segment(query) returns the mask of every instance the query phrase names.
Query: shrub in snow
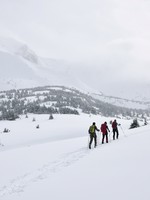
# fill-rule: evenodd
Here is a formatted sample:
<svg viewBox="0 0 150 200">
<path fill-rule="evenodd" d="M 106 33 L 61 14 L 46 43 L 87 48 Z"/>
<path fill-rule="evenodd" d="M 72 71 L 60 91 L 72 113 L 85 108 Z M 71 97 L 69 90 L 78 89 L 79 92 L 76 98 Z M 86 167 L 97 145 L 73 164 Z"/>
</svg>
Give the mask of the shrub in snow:
<svg viewBox="0 0 150 200">
<path fill-rule="evenodd" d="M 139 127 L 139 124 L 137 119 L 134 119 L 130 126 L 130 129 Z"/>
<path fill-rule="evenodd" d="M 39 126 L 39 125 L 37 125 L 36 127 L 38 130 Z"/>
<path fill-rule="evenodd" d="M 5 133 L 10 132 L 10 130 L 6 128 L 5 128 L 3 132 Z"/>
<path fill-rule="evenodd" d="M 34 117 L 32 120 L 33 122 L 37 120 L 35 119 Z"/>
</svg>

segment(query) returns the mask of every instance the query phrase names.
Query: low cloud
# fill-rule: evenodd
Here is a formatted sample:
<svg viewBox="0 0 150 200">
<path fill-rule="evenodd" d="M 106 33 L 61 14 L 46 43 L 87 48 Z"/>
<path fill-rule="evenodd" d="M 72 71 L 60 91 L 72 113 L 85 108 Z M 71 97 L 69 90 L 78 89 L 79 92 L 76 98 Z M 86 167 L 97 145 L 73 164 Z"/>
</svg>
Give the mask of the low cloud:
<svg viewBox="0 0 150 200">
<path fill-rule="evenodd" d="M 18 2 L 18 0 L 0 2 L 0 22 L 2 25 L 3 29 L 10 33 L 15 37 L 28 44 L 39 55 L 56 59 L 63 59 L 69 61 L 71 68 L 74 68 L 75 73 L 80 70 L 82 74 L 81 78 L 86 81 L 90 80 L 94 88 L 97 84 L 115 86 L 119 84 L 123 86 L 125 84 L 144 81 L 149 83 L 150 63 L 150 59 L 149 55 L 150 49 L 150 28 L 149 24 L 150 18 L 150 1 L 132 0 L 121 1 L 119 0 L 108 0 L 104 1 L 100 0 L 80 0 L 75 1 L 65 0 L 64 1 L 58 0 L 54 1 L 44 0 L 39 1 L 33 0 L 29 0 Z"/>
</svg>

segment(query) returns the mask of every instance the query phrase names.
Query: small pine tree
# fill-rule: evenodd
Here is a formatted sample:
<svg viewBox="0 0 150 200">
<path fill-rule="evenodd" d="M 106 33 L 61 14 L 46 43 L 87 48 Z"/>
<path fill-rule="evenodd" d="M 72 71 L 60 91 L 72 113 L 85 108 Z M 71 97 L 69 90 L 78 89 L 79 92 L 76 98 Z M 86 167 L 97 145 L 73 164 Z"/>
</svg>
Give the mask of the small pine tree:
<svg viewBox="0 0 150 200">
<path fill-rule="evenodd" d="M 39 126 L 39 123 L 36 127 L 37 129 L 41 128 Z"/>
<path fill-rule="evenodd" d="M 37 120 L 35 119 L 34 117 L 32 120 L 33 122 Z"/>
<path fill-rule="evenodd" d="M 10 132 L 10 130 L 6 128 L 5 127 L 3 132 L 5 133 Z"/>
<path fill-rule="evenodd" d="M 137 119 L 134 119 L 130 126 L 130 129 L 139 127 L 139 124 Z"/>
<path fill-rule="evenodd" d="M 145 125 L 149 124 L 147 122 L 147 120 L 148 119 L 144 118 L 144 125 Z"/>
<path fill-rule="evenodd" d="M 55 119 L 54 118 L 52 114 L 51 115 L 50 113 L 49 120 Z"/>
</svg>

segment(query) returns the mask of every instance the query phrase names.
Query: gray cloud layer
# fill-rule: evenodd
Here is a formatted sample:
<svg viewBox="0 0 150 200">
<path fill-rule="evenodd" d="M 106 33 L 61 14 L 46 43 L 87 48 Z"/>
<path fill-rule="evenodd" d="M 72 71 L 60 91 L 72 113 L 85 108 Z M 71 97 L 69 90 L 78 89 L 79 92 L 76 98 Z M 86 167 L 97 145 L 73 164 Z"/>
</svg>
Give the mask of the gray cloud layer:
<svg viewBox="0 0 150 200">
<path fill-rule="evenodd" d="M 7 0 L 4 1 L 0 0 L 0 22 L 3 28 L 3 34 L 13 35 L 16 38 L 28 43 L 39 55 L 60 59 L 68 60 L 73 63 L 72 65 L 76 70 L 80 69 L 84 75 L 83 80 L 90 76 L 95 78 L 95 72 L 98 77 L 92 81 L 95 87 L 98 83 L 98 78 L 99 76 L 102 85 L 111 84 L 126 83 L 139 82 L 147 81 L 149 84 L 150 62 L 150 58 L 149 54 L 150 50 L 150 0 L 104 0 L 106 1 L 98 0 L 46 0 L 15 0 L 11 1 Z"/>
</svg>

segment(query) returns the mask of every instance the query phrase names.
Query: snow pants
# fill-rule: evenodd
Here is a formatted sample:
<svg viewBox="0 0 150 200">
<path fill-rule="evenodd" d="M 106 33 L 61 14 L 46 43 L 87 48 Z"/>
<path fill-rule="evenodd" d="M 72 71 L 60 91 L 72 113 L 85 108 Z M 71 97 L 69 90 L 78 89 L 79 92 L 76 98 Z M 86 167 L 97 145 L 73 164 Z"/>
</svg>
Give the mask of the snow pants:
<svg viewBox="0 0 150 200">
<path fill-rule="evenodd" d="M 115 135 L 118 140 L 119 135 L 118 128 L 114 128 L 116 129 L 113 129 L 113 140 L 115 140 Z"/>
<path fill-rule="evenodd" d="M 105 136 L 106 138 L 106 143 L 108 143 L 108 133 L 106 133 L 104 134 L 103 132 L 102 137 L 102 145 L 104 142 Z"/>
<path fill-rule="evenodd" d="M 90 134 L 90 138 L 89 147 L 91 150 L 91 145 L 93 141 L 94 138 L 94 144 L 95 142 L 94 147 L 98 146 L 97 145 L 97 135 L 95 134 Z"/>
</svg>

